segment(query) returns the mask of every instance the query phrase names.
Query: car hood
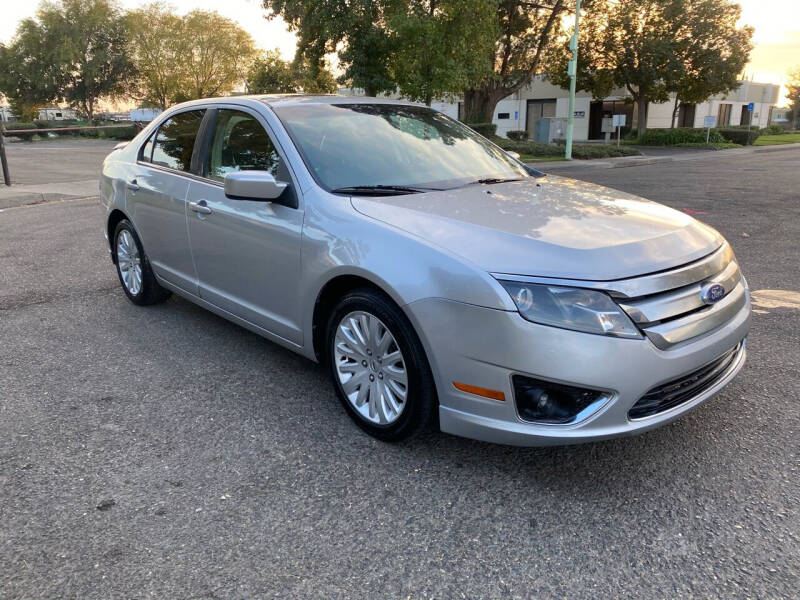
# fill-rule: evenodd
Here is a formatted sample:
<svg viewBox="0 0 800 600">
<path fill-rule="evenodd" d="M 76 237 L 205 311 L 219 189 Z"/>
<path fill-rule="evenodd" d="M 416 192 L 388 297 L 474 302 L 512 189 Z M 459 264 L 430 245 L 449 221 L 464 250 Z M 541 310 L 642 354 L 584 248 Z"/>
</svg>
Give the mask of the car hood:
<svg viewBox="0 0 800 600">
<path fill-rule="evenodd" d="M 672 268 L 699 259 L 717 249 L 724 241 L 716 231 L 685 214 L 654 202 L 602 186 L 554 176 L 548 176 L 492 185 L 472 185 L 451 190 L 382 197 L 355 196 L 350 199 L 356 211 L 424 239 L 468 260 L 489 272 L 511 274 L 603 281 L 625 278 Z"/>
</svg>

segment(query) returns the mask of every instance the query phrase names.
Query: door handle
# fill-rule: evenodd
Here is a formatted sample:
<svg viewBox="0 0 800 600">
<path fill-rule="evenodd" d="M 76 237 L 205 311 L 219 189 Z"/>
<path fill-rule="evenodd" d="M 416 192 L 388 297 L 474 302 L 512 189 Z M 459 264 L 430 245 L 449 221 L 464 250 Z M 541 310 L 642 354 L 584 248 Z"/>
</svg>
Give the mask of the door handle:
<svg viewBox="0 0 800 600">
<path fill-rule="evenodd" d="M 140 187 L 137 183 L 137 179 L 132 179 L 132 180 L 126 183 L 127 188 L 132 191 L 137 191 L 141 188 Z"/>
<path fill-rule="evenodd" d="M 189 202 L 189 208 L 193 211 L 198 213 L 207 215 L 213 213 L 212 209 L 207 206 L 205 200 L 202 200 L 198 202 Z"/>
</svg>

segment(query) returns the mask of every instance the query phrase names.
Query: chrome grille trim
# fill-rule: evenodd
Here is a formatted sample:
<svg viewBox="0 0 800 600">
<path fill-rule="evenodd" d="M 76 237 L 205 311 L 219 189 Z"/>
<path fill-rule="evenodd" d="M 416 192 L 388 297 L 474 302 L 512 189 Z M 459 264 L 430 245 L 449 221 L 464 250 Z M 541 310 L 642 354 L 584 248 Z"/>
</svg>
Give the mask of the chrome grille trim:
<svg viewBox="0 0 800 600">
<path fill-rule="evenodd" d="M 707 306 L 701 298 L 701 291 L 704 285 L 711 283 L 717 283 L 723 286 L 726 296 L 741 282 L 741 274 L 737 262 L 732 260 L 723 271 L 714 277 L 668 292 L 635 300 L 618 302 L 619 306 L 627 313 L 636 324 L 641 325 L 658 322 L 701 309 Z"/>
<path fill-rule="evenodd" d="M 692 313 L 684 317 L 653 326 L 642 328 L 645 334 L 659 349 L 667 349 L 676 344 L 714 330 L 732 319 L 747 303 L 745 286 L 740 282 L 737 286 L 718 303 Z"/>
</svg>

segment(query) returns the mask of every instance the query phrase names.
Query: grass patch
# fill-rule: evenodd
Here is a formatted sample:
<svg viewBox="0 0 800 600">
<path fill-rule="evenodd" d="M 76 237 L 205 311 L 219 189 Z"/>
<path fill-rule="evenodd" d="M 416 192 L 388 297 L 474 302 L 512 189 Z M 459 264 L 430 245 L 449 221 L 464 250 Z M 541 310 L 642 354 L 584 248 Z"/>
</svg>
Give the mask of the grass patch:
<svg viewBox="0 0 800 600">
<path fill-rule="evenodd" d="M 685 143 L 675 144 L 674 147 L 687 148 L 699 148 L 717 150 L 739 148 L 743 147 L 739 144 L 730 142 L 720 142 L 716 143 L 711 143 L 707 144 L 703 143 Z"/>
<path fill-rule="evenodd" d="M 537 156 L 533 155 L 521 154 L 519 159 L 523 162 L 528 163 L 545 162 L 549 162 L 566 161 L 565 156 Z"/>
<path fill-rule="evenodd" d="M 800 143 L 800 132 L 796 133 L 769 135 L 761 135 L 754 143 L 755 146 L 781 145 L 783 144 Z"/>
</svg>

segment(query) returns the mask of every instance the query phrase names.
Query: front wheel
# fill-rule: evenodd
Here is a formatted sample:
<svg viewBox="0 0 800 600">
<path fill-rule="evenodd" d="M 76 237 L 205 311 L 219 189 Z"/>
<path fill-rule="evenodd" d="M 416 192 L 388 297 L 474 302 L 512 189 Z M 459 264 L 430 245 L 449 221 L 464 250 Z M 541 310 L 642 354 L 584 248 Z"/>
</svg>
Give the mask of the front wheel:
<svg viewBox="0 0 800 600">
<path fill-rule="evenodd" d="M 423 429 L 430 421 L 436 406 L 436 395 L 434 381 L 421 343 L 407 318 L 390 299 L 370 289 L 364 289 L 349 293 L 337 305 L 330 316 L 327 333 L 327 356 L 338 397 L 349 414 L 361 428 L 374 437 L 386 441 L 398 441 L 413 435 Z"/>
<path fill-rule="evenodd" d="M 155 278 L 138 236 L 130 221 L 123 219 L 116 227 L 113 238 L 116 268 L 120 282 L 126 295 L 136 305 L 148 305 L 163 302 L 171 295 L 169 291 L 160 286 Z"/>
</svg>

